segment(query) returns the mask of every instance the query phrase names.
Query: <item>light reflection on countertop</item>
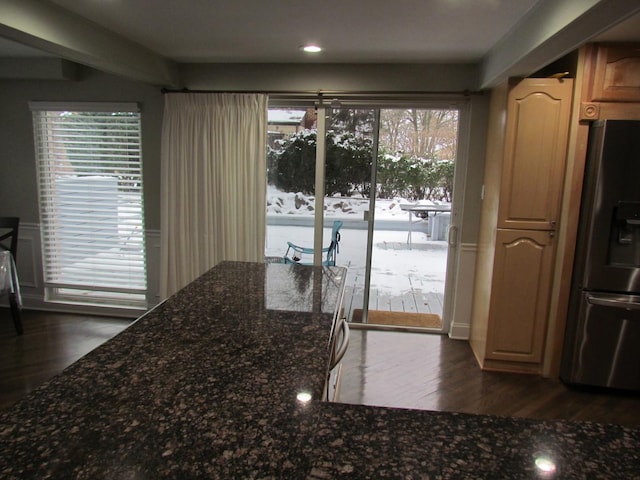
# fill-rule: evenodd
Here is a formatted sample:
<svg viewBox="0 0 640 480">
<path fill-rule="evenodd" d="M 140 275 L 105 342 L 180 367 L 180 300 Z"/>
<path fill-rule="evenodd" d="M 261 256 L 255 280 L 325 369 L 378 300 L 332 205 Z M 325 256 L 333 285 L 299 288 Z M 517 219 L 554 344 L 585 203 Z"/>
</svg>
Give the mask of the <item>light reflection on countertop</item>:
<svg viewBox="0 0 640 480">
<path fill-rule="evenodd" d="M 345 276 L 344 268 L 326 267 L 309 268 L 298 264 L 267 264 L 265 275 L 265 291 L 264 296 L 267 309 L 290 311 L 319 312 L 332 314 L 339 300 L 338 296 Z"/>
<path fill-rule="evenodd" d="M 541 455 L 535 457 L 534 463 L 539 473 L 543 476 L 552 476 L 556 471 L 556 464 L 552 459 L 545 455 Z"/>
</svg>

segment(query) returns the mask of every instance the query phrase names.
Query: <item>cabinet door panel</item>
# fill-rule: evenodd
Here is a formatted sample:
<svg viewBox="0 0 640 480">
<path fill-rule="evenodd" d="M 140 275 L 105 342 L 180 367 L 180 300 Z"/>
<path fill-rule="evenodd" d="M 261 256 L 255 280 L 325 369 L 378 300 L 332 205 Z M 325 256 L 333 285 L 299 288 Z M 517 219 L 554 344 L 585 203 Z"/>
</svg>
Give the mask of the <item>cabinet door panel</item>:
<svg viewBox="0 0 640 480">
<path fill-rule="evenodd" d="M 494 280 L 490 305 L 488 332 L 487 358 L 499 360 L 523 362 L 541 362 L 548 312 L 548 304 L 551 281 L 553 250 L 552 238 L 548 232 L 534 231 L 499 230 L 496 239 L 496 252 L 494 264 Z"/>
<path fill-rule="evenodd" d="M 527 79 L 516 86 L 509 92 L 505 145 L 505 160 L 501 187 L 498 228 L 513 228 L 546 230 L 555 229 L 555 223 L 559 214 L 561 194 L 566 157 L 567 140 L 573 82 L 570 80 L 560 81 L 553 79 Z"/>
<path fill-rule="evenodd" d="M 609 45 L 603 44 L 597 46 L 597 55 L 594 74 L 593 84 L 590 101 L 629 101 L 636 102 L 640 101 L 640 51 L 637 45 Z"/>
</svg>

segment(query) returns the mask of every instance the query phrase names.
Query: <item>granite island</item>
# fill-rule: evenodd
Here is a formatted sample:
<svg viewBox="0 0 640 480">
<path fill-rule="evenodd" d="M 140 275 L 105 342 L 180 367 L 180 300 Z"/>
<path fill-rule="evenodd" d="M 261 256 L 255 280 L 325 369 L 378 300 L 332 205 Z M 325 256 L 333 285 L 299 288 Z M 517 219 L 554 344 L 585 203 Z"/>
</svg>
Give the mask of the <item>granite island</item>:
<svg viewBox="0 0 640 480">
<path fill-rule="evenodd" d="M 130 327 L 0 414 L 0 478 L 121 479 L 171 478 L 260 479 L 394 478 L 423 479 L 450 478 L 640 478 L 640 430 L 585 422 L 546 421 L 338 404 L 323 401 L 331 348 L 331 338 L 344 284 L 345 269 L 294 265 L 223 262 L 133 323 Z M 297 400 L 300 392 L 312 396 L 309 402 Z M 546 460 L 547 474 L 535 466 Z"/>
</svg>

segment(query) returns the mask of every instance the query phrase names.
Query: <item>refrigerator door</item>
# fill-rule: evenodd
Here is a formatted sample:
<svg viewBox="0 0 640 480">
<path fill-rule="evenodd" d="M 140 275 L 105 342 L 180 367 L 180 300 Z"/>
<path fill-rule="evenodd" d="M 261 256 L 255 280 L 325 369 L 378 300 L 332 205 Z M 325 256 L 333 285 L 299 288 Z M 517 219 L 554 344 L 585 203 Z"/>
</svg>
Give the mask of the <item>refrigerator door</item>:
<svg viewBox="0 0 640 480">
<path fill-rule="evenodd" d="M 583 252 L 577 252 L 576 259 L 582 258 L 582 284 L 577 287 L 589 290 L 626 293 L 640 293 L 640 121 L 603 121 L 594 123 L 591 130 L 587 175 L 584 188 L 580 235 Z"/>
<path fill-rule="evenodd" d="M 640 296 L 624 295 L 598 294 L 590 292 L 583 292 L 572 353 L 572 358 L 560 376 L 565 382 L 604 387 L 640 391 Z"/>
</svg>

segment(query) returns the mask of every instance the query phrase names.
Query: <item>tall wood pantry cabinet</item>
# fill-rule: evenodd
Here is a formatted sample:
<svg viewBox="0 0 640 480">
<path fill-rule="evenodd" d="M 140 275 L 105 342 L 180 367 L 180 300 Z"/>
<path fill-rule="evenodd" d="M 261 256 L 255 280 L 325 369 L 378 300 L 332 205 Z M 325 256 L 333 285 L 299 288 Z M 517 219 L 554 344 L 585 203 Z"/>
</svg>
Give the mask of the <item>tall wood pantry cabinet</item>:
<svg viewBox="0 0 640 480">
<path fill-rule="evenodd" d="M 573 88 L 573 80 L 528 78 L 498 86 L 492 93 L 489 121 L 479 245 L 476 269 L 470 343 L 480 366 L 485 369 L 540 373 L 548 318 L 556 235 L 561 202 Z"/>
</svg>

